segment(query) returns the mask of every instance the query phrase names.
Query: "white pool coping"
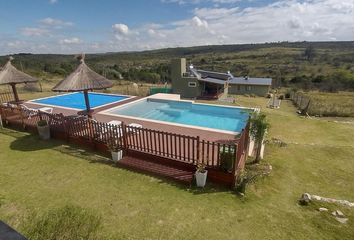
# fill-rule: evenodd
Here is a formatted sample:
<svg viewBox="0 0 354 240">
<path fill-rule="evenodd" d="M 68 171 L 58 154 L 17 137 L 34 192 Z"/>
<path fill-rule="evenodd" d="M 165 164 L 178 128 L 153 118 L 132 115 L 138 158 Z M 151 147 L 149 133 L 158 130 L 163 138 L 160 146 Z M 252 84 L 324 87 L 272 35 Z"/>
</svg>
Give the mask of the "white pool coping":
<svg viewBox="0 0 354 240">
<path fill-rule="evenodd" d="M 54 105 L 42 103 L 37 103 L 33 101 L 48 99 L 49 98 L 55 98 L 55 97 L 68 95 L 77 93 L 79 92 L 69 92 L 71 93 L 60 94 L 46 97 L 35 99 L 28 101 L 27 101 L 24 103 L 28 103 L 41 106 L 48 106 L 56 108 L 60 108 L 70 110 L 80 111 L 84 111 L 86 109 L 74 108 L 66 107 L 58 105 Z M 90 109 L 94 110 L 103 107 L 113 104 L 121 102 L 132 98 L 136 96 L 118 94 L 105 93 L 93 92 L 88 92 L 91 93 L 105 95 L 116 96 L 120 96 L 127 97 L 127 98 L 116 101 L 102 105 L 92 108 Z"/>
<path fill-rule="evenodd" d="M 205 105 L 212 106 L 229 108 L 238 109 L 244 109 L 256 111 L 256 109 L 254 108 L 232 106 L 213 104 L 199 103 L 195 103 L 195 101 L 191 100 L 176 100 L 169 98 L 161 98 L 161 94 L 158 98 L 155 98 L 153 94 L 152 96 L 147 97 L 118 106 L 99 112 L 97 113 L 100 114 L 110 116 L 118 117 L 136 120 L 143 121 L 151 122 L 161 124 L 176 126 L 189 128 L 215 132 L 220 133 L 236 135 L 241 133 L 239 132 L 231 131 L 211 128 L 205 127 L 196 126 L 187 124 L 175 123 L 167 121 L 163 121 L 145 118 L 142 118 L 125 115 L 116 114 L 110 113 L 111 111 L 129 106 L 130 105 L 143 101 L 147 99 L 154 99 L 171 101 L 186 102 L 198 105 Z"/>
</svg>

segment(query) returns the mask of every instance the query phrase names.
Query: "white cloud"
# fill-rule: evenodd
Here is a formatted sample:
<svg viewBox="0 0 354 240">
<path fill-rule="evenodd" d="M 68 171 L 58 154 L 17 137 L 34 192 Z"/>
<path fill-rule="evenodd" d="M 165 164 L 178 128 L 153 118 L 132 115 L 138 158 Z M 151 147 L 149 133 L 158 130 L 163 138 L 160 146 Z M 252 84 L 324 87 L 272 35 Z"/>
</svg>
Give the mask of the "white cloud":
<svg viewBox="0 0 354 240">
<path fill-rule="evenodd" d="M 120 23 L 116 24 L 115 23 L 112 27 L 115 33 L 117 33 L 123 35 L 127 35 L 129 33 L 129 29 L 127 25 Z"/>
<path fill-rule="evenodd" d="M 58 42 L 61 44 L 77 44 L 82 43 L 82 40 L 80 38 L 74 37 L 73 38 L 69 38 L 63 39 Z"/>
<path fill-rule="evenodd" d="M 198 4 L 202 3 L 209 2 L 216 4 L 234 4 L 243 0 L 161 0 L 162 3 L 172 3 L 181 5 L 190 4 Z M 249 0 L 247 1 L 251 1 L 253 0 Z"/>
<path fill-rule="evenodd" d="M 269 4 L 256 7 L 242 8 L 231 6 L 195 8 L 191 10 L 191 16 L 179 20 L 162 23 L 145 23 L 138 27 L 130 28 L 125 24 L 118 23 L 111 26 L 111 31 L 107 31 L 107 37 L 94 42 L 75 40 L 66 36 L 64 31 L 54 31 L 50 24 L 55 24 L 54 19 L 48 20 L 37 28 L 25 28 L 21 30 L 22 34 L 29 36 L 46 36 L 53 33 L 53 38 L 42 37 L 43 41 L 47 45 L 50 52 L 62 52 L 69 53 L 81 51 L 95 52 L 141 50 L 183 46 L 191 46 L 217 44 L 228 44 L 251 43 L 286 41 L 334 41 L 354 40 L 354 0 L 281 0 Z M 18 51 L 27 52 L 31 49 L 33 44 L 37 46 L 35 51 L 45 51 L 38 48 L 39 42 L 39 37 L 30 42 L 21 43 Z M 0 45 L 3 52 L 11 46 L 5 45 L 6 41 L 1 38 Z M 58 39 L 62 39 L 61 49 L 57 49 Z M 10 43 L 22 39 L 11 39 Z M 207 0 L 222 2 L 224 0 Z M 81 44 L 72 44 L 77 42 Z"/>
<path fill-rule="evenodd" d="M 248 8 L 243 9 L 235 7 L 196 8 L 193 10 L 194 18 L 181 20 L 160 25 L 157 29 L 153 28 L 149 28 L 139 36 L 139 41 L 145 43 L 140 45 L 136 37 L 130 36 L 122 42 L 116 46 L 118 50 L 141 50 L 146 48 L 150 49 L 164 47 L 187 46 L 219 44 L 255 43 L 266 42 L 289 41 L 304 41 L 302 40 L 315 41 L 350 40 L 354 38 L 354 0 L 342 0 L 344 1 L 328 0 L 287 1 L 283 0 L 265 6 Z M 234 3 L 238 1 L 216 0 L 213 2 L 226 3 Z M 183 3 L 187 1 L 172 0 L 173 2 Z M 193 3 L 196 1 L 190 1 L 188 3 Z M 166 0 L 163 2 L 171 2 Z"/>
<path fill-rule="evenodd" d="M 72 26 L 73 24 L 72 22 L 68 22 L 58 19 L 56 19 L 48 17 L 49 18 L 46 18 L 39 20 L 40 23 L 45 26 L 50 27 L 55 27 L 60 28 L 66 26 Z"/>
<path fill-rule="evenodd" d="M 18 40 L 10 42 L 8 42 L 6 43 L 7 47 L 12 48 L 17 48 L 21 47 L 22 44 L 23 46 L 23 42 Z"/>
<path fill-rule="evenodd" d="M 49 31 L 46 29 L 34 27 L 28 27 L 21 29 L 21 31 L 22 35 L 27 36 L 38 36 L 36 37 L 40 36 L 47 35 L 49 34 Z"/>
<path fill-rule="evenodd" d="M 234 8 L 197 8 L 194 10 L 194 14 L 195 14 L 199 17 L 209 20 L 210 19 L 216 19 L 225 18 L 226 16 L 230 16 L 238 12 L 239 10 L 240 9 L 236 7 Z"/>
<path fill-rule="evenodd" d="M 50 5 L 51 4 L 54 4 L 58 2 L 58 0 L 49 0 Z"/>
<path fill-rule="evenodd" d="M 207 28 L 208 28 L 208 24 L 207 21 L 203 20 L 196 16 L 195 15 L 192 19 L 193 24 L 198 27 Z"/>
</svg>

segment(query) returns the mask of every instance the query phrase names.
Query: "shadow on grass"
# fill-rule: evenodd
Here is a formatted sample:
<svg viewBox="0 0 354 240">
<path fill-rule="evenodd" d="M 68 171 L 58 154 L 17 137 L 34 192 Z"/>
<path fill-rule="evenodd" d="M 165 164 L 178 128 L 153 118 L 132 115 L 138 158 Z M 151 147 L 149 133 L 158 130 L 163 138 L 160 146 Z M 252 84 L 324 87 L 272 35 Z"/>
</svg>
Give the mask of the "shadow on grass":
<svg viewBox="0 0 354 240">
<path fill-rule="evenodd" d="M 78 158 L 86 160 L 90 163 L 96 163 L 108 165 L 114 167 L 115 167 L 115 164 L 107 157 L 97 153 L 89 149 L 83 149 L 76 145 L 61 145 L 56 147 L 52 150 L 55 150 L 61 153 L 72 156 Z"/>
<path fill-rule="evenodd" d="M 150 173 L 141 172 L 120 167 L 117 164 L 113 163 L 109 157 L 102 154 L 99 154 L 91 149 L 86 149 L 81 146 L 73 144 L 68 144 L 60 140 L 52 139 L 48 141 L 44 141 L 39 139 L 38 135 L 7 129 L 1 129 L 0 133 L 6 135 L 16 138 L 10 145 L 10 149 L 20 151 L 36 151 L 46 149 L 51 149 L 59 152 L 63 154 L 86 160 L 90 163 L 94 163 L 103 164 L 126 171 L 132 172 L 138 174 L 148 176 L 152 176 L 157 179 L 159 179 L 159 184 L 167 184 L 196 195 L 203 194 L 207 194 L 221 192 L 228 192 L 233 193 L 233 191 L 226 187 L 221 186 L 210 183 L 207 184 L 205 188 L 200 188 L 196 187 L 194 182 L 190 185 L 177 182 L 169 178 Z"/>
<path fill-rule="evenodd" d="M 118 165 L 113 164 L 113 166 L 115 166 L 125 171 L 131 172 L 132 173 L 146 176 L 151 177 L 155 177 L 153 178 L 158 179 L 158 184 L 163 185 L 169 185 L 177 188 L 184 191 L 191 193 L 195 195 L 204 194 L 208 194 L 224 192 L 228 192 L 237 196 L 236 193 L 229 188 L 219 185 L 208 182 L 204 188 L 200 188 L 196 187 L 195 179 L 194 178 L 191 184 L 179 182 L 170 178 L 159 175 L 134 170 L 123 167 L 119 167 Z"/>
<path fill-rule="evenodd" d="M 45 141 L 40 139 L 37 134 L 32 134 L 25 132 L 17 131 L 3 128 L 5 129 L 0 129 L 0 133 L 14 138 L 16 139 L 10 144 L 10 148 L 11 150 L 22 151 L 26 152 L 29 151 L 36 151 L 46 149 L 52 149 L 57 146 L 61 145 L 60 141 L 55 140 Z"/>
</svg>

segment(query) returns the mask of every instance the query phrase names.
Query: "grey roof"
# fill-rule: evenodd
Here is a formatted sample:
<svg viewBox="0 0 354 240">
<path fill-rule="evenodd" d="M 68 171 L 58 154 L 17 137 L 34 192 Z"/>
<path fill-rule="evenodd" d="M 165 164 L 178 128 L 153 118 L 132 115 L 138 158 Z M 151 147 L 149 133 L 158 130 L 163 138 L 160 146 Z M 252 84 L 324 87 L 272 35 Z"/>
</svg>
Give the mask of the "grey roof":
<svg viewBox="0 0 354 240">
<path fill-rule="evenodd" d="M 199 81 L 209 82 L 212 83 L 224 85 L 226 81 L 224 80 L 217 79 L 215 78 L 198 78 Z"/>
<path fill-rule="evenodd" d="M 66 92 L 80 91 L 89 90 L 96 90 L 109 88 L 113 86 L 113 83 L 104 77 L 95 72 L 88 67 L 85 63 L 83 56 L 79 63 L 80 64 L 74 72 L 73 72 L 67 77 L 61 81 L 52 89 L 53 91 Z"/>
<path fill-rule="evenodd" d="M 190 72 L 200 81 L 209 82 L 217 84 L 223 84 L 227 81 L 231 84 L 253 85 L 260 85 L 271 86 L 272 82 L 272 78 L 262 78 L 240 77 L 235 77 L 230 73 L 224 73 L 209 71 L 201 70 L 193 68 L 190 68 Z"/>
<path fill-rule="evenodd" d="M 199 70 L 197 70 L 198 73 L 201 74 L 202 79 L 203 78 L 209 78 L 207 77 L 213 78 L 225 80 L 227 80 L 231 77 L 233 76 L 226 73 L 222 73 L 209 71 Z"/>
<path fill-rule="evenodd" d="M 11 56 L 8 61 L 5 65 L 1 70 L 0 75 L 0 85 L 7 84 L 30 83 L 28 82 L 37 82 L 38 80 L 29 75 L 25 73 L 20 71 L 14 67 L 11 63 L 11 62 L 13 59 Z"/>
<path fill-rule="evenodd" d="M 235 84 L 252 85 L 260 85 L 271 86 L 272 84 L 272 79 L 270 78 L 262 78 L 240 77 L 233 77 L 235 78 L 231 78 L 229 81 L 230 84 Z"/>
</svg>

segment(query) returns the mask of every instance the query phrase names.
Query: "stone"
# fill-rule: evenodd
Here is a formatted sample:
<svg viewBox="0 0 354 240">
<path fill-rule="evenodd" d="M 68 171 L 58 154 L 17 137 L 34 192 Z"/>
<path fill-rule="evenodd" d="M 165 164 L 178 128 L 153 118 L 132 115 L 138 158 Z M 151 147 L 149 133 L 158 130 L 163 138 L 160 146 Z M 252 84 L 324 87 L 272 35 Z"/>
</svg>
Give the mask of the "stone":
<svg viewBox="0 0 354 240">
<path fill-rule="evenodd" d="M 311 196 L 313 200 L 321 201 L 322 198 L 321 197 L 316 195 L 313 195 Z"/>
<path fill-rule="evenodd" d="M 318 209 L 320 212 L 327 212 L 329 210 L 327 208 L 321 207 Z"/>
<path fill-rule="evenodd" d="M 309 193 L 306 193 L 302 194 L 302 195 L 299 201 L 300 203 L 300 204 L 304 205 L 308 205 L 308 204 L 311 200 L 311 195 Z"/>
<path fill-rule="evenodd" d="M 339 210 L 336 210 L 336 212 L 338 217 L 343 217 L 341 218 L 345 217 L 343 213 Z"/>
<path fill-rule="evenodd" d="M 347 223 L 348 219 L 349 218 L 344 218 L 336 217 L 335 219 L 339 222 L 343 224 Z"/>
<path fill-rule="evenodd" d="M 332 214 L 334 216 L 338 218 L 343 218 L 346 216 L 339 210 L 335 210 L 337 211 L 333 211 Z"/>
</svg>

